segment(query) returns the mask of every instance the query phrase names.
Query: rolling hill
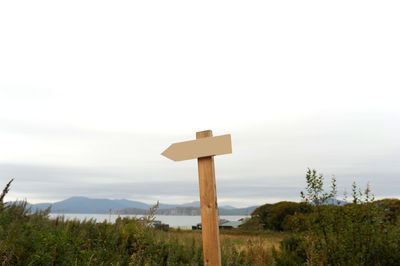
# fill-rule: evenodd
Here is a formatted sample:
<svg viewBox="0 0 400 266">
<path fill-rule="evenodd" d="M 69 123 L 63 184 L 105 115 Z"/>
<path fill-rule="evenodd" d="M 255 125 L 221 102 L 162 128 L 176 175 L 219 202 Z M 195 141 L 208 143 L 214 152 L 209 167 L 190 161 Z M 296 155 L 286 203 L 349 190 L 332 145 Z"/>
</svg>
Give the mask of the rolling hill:
<svg viewBox="0 0 400 266">
<path fill-rule="evenodd" d="M 65 200 L 53 203 L 49 203 L 29 204 L 32 210 L 32 211 L 39 210 L 44 210 L 51 206 L 51 213 L 84 213 L 103 214 L 107 214 L 111 212 L 121 214 L 144 214 L 153 206 L 139 201 L 134 201 L 123 199 L 118 200 L 102 199 L 93 199 L 85 197 L 72 197 Z M 196 201 L 195 202 L 180 204 L 164 204 L 160 203 L 156 214 L 167 215 L 200 215 L 200 202 Z M 231 206 L 220 206 L 219 211 L 221 215 L 250 215 L 252 211 L 257 207 L 255 206 L 244 208 L 235 208 Z"/>
</svg>

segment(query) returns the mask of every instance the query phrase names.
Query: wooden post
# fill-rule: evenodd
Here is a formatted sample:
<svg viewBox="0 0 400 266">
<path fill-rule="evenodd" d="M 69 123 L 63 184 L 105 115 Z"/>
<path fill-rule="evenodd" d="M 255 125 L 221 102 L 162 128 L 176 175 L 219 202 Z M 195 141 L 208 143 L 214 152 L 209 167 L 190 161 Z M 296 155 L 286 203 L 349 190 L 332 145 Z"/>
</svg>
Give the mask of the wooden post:
<svg viewBox="0 0 400 266">
<path fill-rule="evenodd" d="M 175 161 L 180 161 L 198 158 L 198 163 L 200 199 L 203 247 L 204 265 L 217 266 L 221 266 L 221 259 L 219 235 L 218 210 L 216 190 L 214 160 L 213 156 L 232 153 L 231 135 L 229 134 L 213 137 L 211 130 L 196 132 L 196 140 L 187 141 L 171 144 L 161 155 Z"/>
<path fill-rule="evenodd" d="M 202 230 L 204 265 L 219 266 L 221 265 L 220 243 L 219 238 L 218 208 L 217 201 L 216 186 L 215 175 L 214 160 L 213 156 L 204 157 L 198 158 L 199 185 L 202 229 Z M 212 132 L 211 130 L 196 132 L 196 139 L 199 139 L 208 137 L 212 137 Z"/>
</svg>

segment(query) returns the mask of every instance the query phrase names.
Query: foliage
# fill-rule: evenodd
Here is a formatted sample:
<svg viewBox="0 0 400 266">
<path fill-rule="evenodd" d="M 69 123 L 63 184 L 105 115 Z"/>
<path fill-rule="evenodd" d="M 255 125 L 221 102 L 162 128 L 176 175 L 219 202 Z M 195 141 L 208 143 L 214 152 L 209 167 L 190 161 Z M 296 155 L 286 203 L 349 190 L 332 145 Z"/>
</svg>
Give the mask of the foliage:
<svg viewBox="0 0 400 266">
<path fill-rule="evenodd" d="M 252 212 L 251 217 L 242 227 L 243 229 L 252 230 L 258 230 L 265 229 L 267 228 L 268 218 L 268 213 L 270 208 L 272 204 L 265 204 L 263 205 L 262 205 L 257 208 Z"/>
<path fill-rule="evenodd" d="M 290 216 L 301 210 L 301 204 L 295 202 L 291 202 L 283 201 L 272 205 L 269 211 L 267 218 L 267 228 L 274 230 L 281 231 L 288 226 L 286 226 L 286 225 Z"/>
<path fill-rule="evenodd" d="M 163 265 L 167 263 L 171 265 L 190 264 L 198 265 L 202 263 L 201 256 L 193 256 L 196 252 L 200 255 L 201 247 L 177 245 L 173 240 L 169 241 L 157 237 L 158 232 L 144 222 L 139 220 L 126 218 L 117 220 L 114 225 L 106 222 L 98 223 L 92 220 L 83 221 L 58 219 L 54 220 L 48 218 L 48 211 L 31 214 L 25 203 L 14 203 L 0 213 L 0 259 L 4 265 L 87 265 L 119 265 Z"/>
<path fill-rule="evenodd" d="M 262 205 L 253 212 L 250 220 L 239 230 L 227 231 L 225 237 L 221 237 L 222 265 L 385 265 L 397 265 L 400 260 L 400 199 L 386 199 L 375 201 L 368 186 L 363 192 L 353 183 L 351 203 L 341 206 L 326 203 L 337 201 L 336 180 L 332 179 L 330 191 L 325 191 L 323 176 L 310 168 L 306 175 L 306 190 L 300 194 L 304 200 L 300 203 L 284 202 Z M 93 220 L 66 220 L 62 217 L 55 219 L 48 219 L 49 210 L 32 213 L 25 202 L 3 204 L 2 201 L 9 189 L 11 181 L 1 193 L 0 224 L 0 260 L 3 265 L 203 265 L 201 233 L 174 229 L 168 232 L 155 229 L 152 225 L 157 205 L 149 211 L 149 215 L 142 219 L 128 218 L 118 218 L 114 224 L 106 222 L 98 223 Z M 279 247 L 270 244 L 274 234 L 280 234 L 276 243 L 286 236 L 280 243 Z"/>
<path fill-rule="evenodd" d="M 307 183 L 306 192 L 301 194 L 305 203 L 309 204 L 311 212 L 304 216 L 299 227 L 306 228 L 306 230 L 282 242 L 280 253 L 275 250 L 274 255 L 277 262 L 281 262 L 287 265 L 299 265 L 307 263 L 309 265 L 397 265 L 400 260 L 400 234 L 399 225 L 396 218 L 393 218 L 393 213 L 397 211 L 397 202 L 375 202 L 368 185 L 364 193 L 354 183 L 352 187 L 352 203 L 343 206 L 329 205 L 323 204 L 329 199 L 335 199 L 337 195 L 335 179 L 333 177 L 330 191 L 326 193 L 323 187 L 323 177 L 314 170 L 309 169 L 306 176 Z M 387 204 L 393 209 L 381 208 Z M 389 214 L 388 210 L 394 212 Z"/>
<path fill-rule="evenodd" d="M 301 215 L 303 215 L 310 212 L 310 208 L 309 204 L 303 203 L 299 203 L 286 201 L 282 201 L 274 204 L 266 204 L 262 205 L 253 211 L 252 216 L 246 223 L 243 227 L 245 229 L 254 230 L 265 229 L 279 231 L 290 231 L 298 229 L 298 224 L 297 219 L 300 219 Z M 296 216 L 296 219 L 292 217 Z"/>
<path fill-rule="evenodd" d="M 392 224 L 399 222 L 400 212 L 400 200 L 398 199 L 384 199 L 373 202 L 378 206 L 381 207 L 384 211 L 384 221 L 387 223 L 394 223 Z"/>
<path fill-rule="evenodd" d="M 306 243 L 304 238 L 299 236 L 295 236 L 287 237 L 282 240 L 280 244 L 280 249 L 279 253 L 274 247 L 272 253 L 274 259 L 275 259 L 274 263 L 278 266 L 303 265 L 307 258 L 305 247 Z"/>
<path fill-rule="evenodd" d="M 7 204 L 7 208 L 0 209 L 0 262 L 4 265 L 203 265 L 202 244 L 200 234 L 191 235 L 157 230 L 151 226 L 157 205 L 151 209 L 148 216 L 143 219 L 127 218 L 118 218 L 114 224 L 109 223 L 106 221 L 99 223 L 93 220 L 66 220 L 62 217 L 50 220 L 48 216 L 50 209 L 32 213 L 25 202 Z M 222 239 L 221 244 L 223 265 L 267 265 L 271 259 L 270 248 L 264 247 L 265 239 L 261 240 L 245 243 L 245 248 L 238 246 L 236 241 L 228 239 Z"/>
</svg>

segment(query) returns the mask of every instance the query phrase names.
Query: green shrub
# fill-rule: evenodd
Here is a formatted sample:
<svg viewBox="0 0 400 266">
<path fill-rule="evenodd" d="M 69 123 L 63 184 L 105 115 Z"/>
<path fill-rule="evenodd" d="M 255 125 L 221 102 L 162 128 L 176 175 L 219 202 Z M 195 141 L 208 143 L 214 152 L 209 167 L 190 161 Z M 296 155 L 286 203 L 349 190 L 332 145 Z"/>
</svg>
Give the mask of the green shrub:
<svg viewBox="0 0 400 266">
<path fill-rule="evenodd" d="M 275 264 L 278 266 L 301 265 L 305 263 L 307 259 L 306 250 L 306 246 L 305 248 L 306 242 L 303 237 L 296 236 L 292 236 L 283 239 L 280 244 L 280 252 L 277 252 L 276 249 L 273 249 L 272 254 L 275 260 Z"/>
<path fill-rule="evenodd" d="M 326 193 L 323 187 L 323 175 L 318 175 L 315 170 L 308 170 L 306 177 L 307 182 L 306 193 L 301 193 L 305 203 L 309 204 L 311 212 L 296 221 L 302 223 L 297 226 L 306 229 L 297 234 L 295 240 L 283 240 L 280 252 L 274 252 L 274 257 L 277 262 L 287 263 L 287 265 L 300 265 L 305 262 L 309 265 L 397 265 L 400 260 L 400 230 L 396 219 L 389 215 L 390 208 L 383 208 L 381 204 L 375 202 L 368 185 L 364 193 L 360 191 L 354 183 L 352 189 L 352 203 L 343 206 L 329 205 L 324 204 L 330 199 L 335 199 L 337 195 L 335 179 L 333 177 L 330 191 Z M 306 261 L 299 260 L 303 258 L 306 253 Z M 293 219 L 301 216 L 296 214 Z M 295 219 L 292 223 L 296 223 Z"/>
</svg>

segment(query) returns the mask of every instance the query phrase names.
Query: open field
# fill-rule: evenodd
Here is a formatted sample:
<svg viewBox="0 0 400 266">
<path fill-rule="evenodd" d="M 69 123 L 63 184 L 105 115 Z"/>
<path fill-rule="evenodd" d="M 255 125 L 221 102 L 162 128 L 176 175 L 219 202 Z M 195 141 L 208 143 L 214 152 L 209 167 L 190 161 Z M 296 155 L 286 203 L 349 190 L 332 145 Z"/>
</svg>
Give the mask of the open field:
<svg viewBox="0 0 400 266">
<path fill-rule="evenodd" d="M 221 230 L 220 237 L 222 260 L 223 265 L 267 265 L 272 263 L 272 248 L 274 247 L 279 251 L 279 244 L 282 239 L 290 235 L 290 233 L 267 231 L 254 232 L 229 231 Z M 201 231 L 183 230 L 173 230 L 169 232 L 161 232 L 156 234 L 162 242 L 173 243 L 178 246 L 192 247 L 192 248 L 201 250 L 202 244 L 201 235 Z"/>
<path fill-rule="evenodd" d="M 282 239 L 291 235 L 290 233 L 286 232 L 262 231 L 248 231 L 250 232 L 234 230 L 230 231 L 226 230 L 220 230 L 220 236 L 221 246 L 233 246 L 239 251 L 243 251 L 251 247 L 257 246 L 267 251 L 271 250 L 273 246 L 274 247 L 279 250 L 279 244 Z M 197 230 L 175 230 L 165 233 L 171 238 L 178 238 L 183 244 L 190 239 L 194 239 L 197 241 L 201 241 L 201 231 Z"/>
</svg>

